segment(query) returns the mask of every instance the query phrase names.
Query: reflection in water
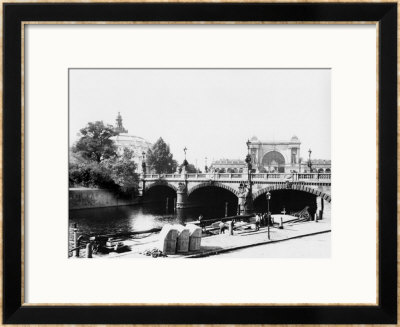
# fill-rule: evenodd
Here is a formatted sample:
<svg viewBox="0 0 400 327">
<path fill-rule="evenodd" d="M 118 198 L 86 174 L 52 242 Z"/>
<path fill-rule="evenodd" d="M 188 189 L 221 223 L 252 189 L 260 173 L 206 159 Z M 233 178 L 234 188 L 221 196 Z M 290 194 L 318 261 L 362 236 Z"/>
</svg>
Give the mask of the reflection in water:
<svg viewBox="0 0 400 327">
<path fill-rule="evenodd" d="M 128 233 L 134 231 L 141 231 L 153 228 L 161 227 L 167 223 L 183 223 L 197 220 L 200 214 L 207 218 L 224 217 L 224 207 L 201 207 L 182 209 L 175 209 L 171 208 L 167 209 L 164 203 L 153 203 L 144 205 L 98 208 L 91 209 L 73 210 L 69 211 L 69 245 L 72 249 L 73 226 L 76 222 L 78 229 L 78 234 L 107 234 Z"/>
</svg>

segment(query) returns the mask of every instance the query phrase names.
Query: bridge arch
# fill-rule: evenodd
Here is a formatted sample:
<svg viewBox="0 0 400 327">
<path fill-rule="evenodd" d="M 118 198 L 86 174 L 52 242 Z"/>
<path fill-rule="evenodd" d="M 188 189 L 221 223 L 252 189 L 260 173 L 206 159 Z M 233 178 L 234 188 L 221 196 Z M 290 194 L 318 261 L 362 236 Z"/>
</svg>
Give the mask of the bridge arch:
<svg viewBox="0 0 400 327">
<path fill-rule="evenodd" d="M 152 183 L 146 183 L 145 188 L 145 192 L 156 186 L 164 186 L 168 187 L 172 189 L 176 192 L 177 192 L 178 188 L 174 185 L 169 183 L 166 181 L 156 181 Z"/>
<path fill-rule="evenodd" d="M 223 183 L 211 181 L 206 182 L 202 183 L 201 183 L 194 186 L 188 190 L 188 196 L 198 189 L 205 187 L 209 187 L 212 186 L 222 188 L 227 190 L 231 192 L 235 195 L 238 196 L 239 194 L 238 190 L 236 190 L 232 187 Z"/>
<path fill-rule="evenodd" d="M 278 184 L 276 185 L 272 185 L 262 189 L 253 194 L 253 200 L 254 200 L 263 194 L 267 193 L 268 191 L 281 190 L 296 190 L 310 193 L 321 197 L 325 200 L 330 203 L 331 202 L 331 198 L 330 194 L 325 193 L 311 187 L 303 185 L 299 185 L 293 184 L 289 189 L 286 184 Z"/>
</svg>

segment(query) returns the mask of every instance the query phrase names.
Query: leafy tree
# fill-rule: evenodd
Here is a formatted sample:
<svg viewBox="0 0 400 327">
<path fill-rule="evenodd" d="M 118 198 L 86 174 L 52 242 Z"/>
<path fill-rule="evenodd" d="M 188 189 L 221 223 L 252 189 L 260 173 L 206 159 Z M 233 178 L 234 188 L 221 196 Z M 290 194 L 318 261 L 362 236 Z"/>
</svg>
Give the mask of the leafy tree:
<svg viewBox="0 0 400 327">
<path fill-rule="evenodd" d="M 173 159 L 172 161 L 171 168 L 171 173 L 175 173 L 177 171 L 178 167 L 178 163 L 177 161 Z"/>
<path fill-rule="evenodd" d="M 156 174 L 167 173 L 172 173 L 176 171 L 177 166 L 177 162 L 173 159 L 173 155 L 170 151 L 169 145 L 165 143 L 161 136 L 155 143 L 152 148 L 148 150 L 147 157 L 147 164 L 150 170 L 154 170 Z"/>
<path fill-rule="evenodd" d="M 188 164 L 186 167 L 186 173 L 197 173 L 197 171 L 196 167 L 192 164 Z M 183 163 L 180 167 L 180 171 L 182 171 L 183 165 Z"/>
<path fill-rule="evenodd" d="M 189 164 L 186 168 L 186 171 L 189 173 L 197 173 L 197 169 L 196 168 L 193 164 Z"/>
<path fill-rule="evenodd" d="M 69 174 L 69 183 L 70 187 L 80 186 L 102 188 L 110 190 L 121 195 L 132 195 L 137 193 L 139 180 L 136 170 L 137 166 L 133 160 L 133 151 L 129 149 L 125 148 L 123 154 L 119 157 L 102 160 L 101 164 L 94 161 L 90 161 L 79 163 L 70 163 Z"/>
<path fill-rule="evenodd" d="M 101 165 L 105 167 L 109 173 L 110 177 L 116 185 L 118 185 L 122 193 L 134 192 L 138 189 L 139 177 L 136 172 L 137 166 L 133 160 L 134 152 L 128 148 L 124 148 L 124 150 L 121 156 L 115 159 L 109 159 L 102 161 Z"/>
<path fill-rule="evenodd" d="M 112 158 L 116 156 L 116 147 L 113 141 L 109 138 L 117 134 L 111 125 L 106 125 L 101 121 L 97 121 L 95 122 L 89 122 L 88 125 L 80 130 L 81 137 L 72 148 L 73 152 L 78 153 L 84 158 L 99 163 L 106 159 Z"/>
<path fill-rule="evenodd" d="M 110 176 L 109 171 L 95 162 L 88 162 L 90 163 L 70 164 L 69 173 L 69 183 L 70 187 L 78 186 L 93 187 L 105 188 L 107 189 L 116 190 L 117 186 L 114 182 Z"/>
<path fill-rule="evenodd" d="M 72 165 L 76 165 L 81 164 L 88 163 L 88 161 L 87 159 L 82 157 L 79 152 L 73 152 L 71 148 L 70 147 L 69 154 L 69 162 L 70 166 Z"/>
</svg>

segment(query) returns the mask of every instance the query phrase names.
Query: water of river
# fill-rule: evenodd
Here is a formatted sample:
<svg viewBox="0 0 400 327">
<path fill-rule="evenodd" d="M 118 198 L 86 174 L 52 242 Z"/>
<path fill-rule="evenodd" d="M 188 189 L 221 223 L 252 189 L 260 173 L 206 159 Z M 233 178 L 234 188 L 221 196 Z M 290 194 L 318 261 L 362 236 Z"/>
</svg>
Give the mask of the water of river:
<svg viewBox="0 0 400 327">
<path fill-rule="evenodd" d="M 69 247 L 72 248 L 73 226 L 77 223 L 78 234 L 107 234 L 126 233 L 134 231 L 141 231 L 153 228 L 161 227 L 167 223 L 182 223 L 197 220 L 200 214 L 204 215 L 204 219 L 223 217 L 225 213 L 225 209 L 223 206 L 206 208 L 204 207 L 181 209 L 166 208 L 164 204 L 151 203 L 153 204 L 128 206 L 72 210 L 69 213 Z"/>
</svg>

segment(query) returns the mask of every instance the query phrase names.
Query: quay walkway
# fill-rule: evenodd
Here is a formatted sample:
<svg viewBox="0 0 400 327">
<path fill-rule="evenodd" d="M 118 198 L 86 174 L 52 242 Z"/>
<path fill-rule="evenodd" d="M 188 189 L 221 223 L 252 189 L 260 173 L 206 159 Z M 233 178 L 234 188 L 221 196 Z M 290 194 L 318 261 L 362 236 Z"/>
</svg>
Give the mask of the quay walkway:
<svg viewBox="0 0 400 327">
<path fill-rule="evenodd" d="M 251 230 L 247 230 L 239 231 L 235 230 L 234 235 L 229 235 L 227 230 L 225 235 L 223 234 L 203 237 L 200 250 L 195 252 L 191 252 L 182 254 L 168 255 L 168 258 L 197 258 L 211 256 L 223 253 L 251 247 L 270 243 L 274 243 L 297 238 L 330 232 L 331 230 L 331 220 L 326 218 L 317 222 L 313 221 L 294 223 L 285 223 L 283 230 L 276 227 L 270 228 L 270 240 L 268 240 L 267 233 L 267 227 L 261 227 L 259 231 Z M 133 241 L 129 244 L 130 251 L 123 253 L 111 253 L 107 255 L 110 258 L 140 258 L 145 259 L 160 260 L 160 258 L 154 258 L 141 254 L 146 250 L 150 250 L 154 248 L 158 239 L 158 234 L 148 238 L 146 242 L 138 244 Z"/>
</svg>

